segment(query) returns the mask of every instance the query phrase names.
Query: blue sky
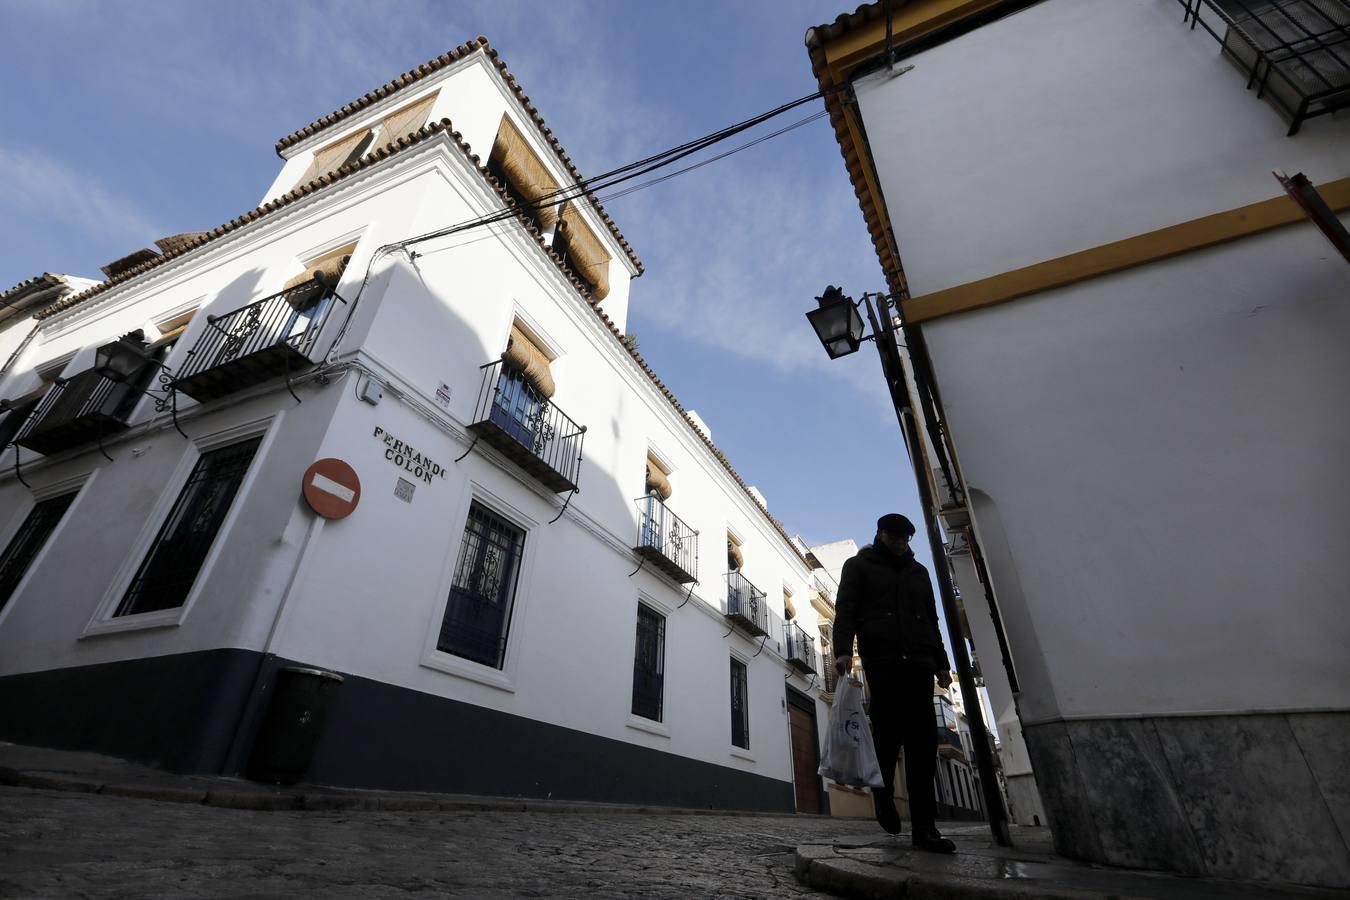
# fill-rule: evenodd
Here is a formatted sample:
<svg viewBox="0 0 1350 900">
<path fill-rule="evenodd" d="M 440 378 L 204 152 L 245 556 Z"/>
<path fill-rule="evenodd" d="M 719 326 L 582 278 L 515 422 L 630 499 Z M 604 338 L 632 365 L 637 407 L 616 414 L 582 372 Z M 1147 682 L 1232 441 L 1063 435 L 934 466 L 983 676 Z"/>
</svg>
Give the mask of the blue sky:
<svg viewBox="0 0 1350 900">
<path fill-rule="evenodd" d="M 45 270 L 99 277 L 98 266 L 173 232 L 209 229 L 254 207 L 280 167 L 274 141 L 399 74 L 479 34 L 488 35 L 584 174 L 599 173 L 816 90 L 803 42 L 805 30 L 857 5 L 854 0 L 646 3 L 631 2 L 258 2 L 202 3 L 76 0 L 0 1 L 0 31 L 10 36 L 0 68 L 0 290 Z M 916 494 L 873 349 L 829 363 L 802 315 L 827 283 L 843 284 L 852 295 L 884 284 L 830 127 L 824 119 L 673 181 L 606 205 L 648 268 L 634 286 L 629 327 L 638 334 L 643 354 L 686 406 L 697 410 L 741 474 L 765 494 L 772 512 L 808 541 L 870 540 L 877 515 L 895 509 L 918 521 Z M 778 122 L 820 110 L 819 101 Z"/>
</svg>

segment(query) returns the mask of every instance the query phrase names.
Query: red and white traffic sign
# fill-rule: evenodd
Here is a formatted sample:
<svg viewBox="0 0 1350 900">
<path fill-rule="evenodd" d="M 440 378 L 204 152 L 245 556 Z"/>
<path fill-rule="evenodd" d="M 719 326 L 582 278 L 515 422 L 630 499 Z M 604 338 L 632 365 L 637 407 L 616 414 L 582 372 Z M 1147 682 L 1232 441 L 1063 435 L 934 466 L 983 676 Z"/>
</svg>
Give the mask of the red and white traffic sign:
<svg viewBox="0 0 1350 900">
<path fill-rule="evenodd" d="M 323 458 L 311 464 L 305 472 L 302 485 L 303 494 L 308 504 L 317 515 L 330 519 L 341 519 L 351 514 L 358 504 L 361 491 L 360 481 L 354 469 L 345 461 L 335 458 Z"/>
</svg>

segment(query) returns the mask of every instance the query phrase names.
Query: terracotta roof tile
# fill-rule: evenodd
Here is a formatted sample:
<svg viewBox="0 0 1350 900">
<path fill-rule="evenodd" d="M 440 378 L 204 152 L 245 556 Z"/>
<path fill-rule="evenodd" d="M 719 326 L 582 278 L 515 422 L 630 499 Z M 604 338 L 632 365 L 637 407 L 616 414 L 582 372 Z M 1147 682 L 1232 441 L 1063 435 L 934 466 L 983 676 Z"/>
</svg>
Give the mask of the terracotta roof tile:
<svg viewBox="0 0 1350 900">
<path fill-rule="evenodd" d="M 63 276 L 53 273 L 45 272 L 37 276 L 27 279 L 0 293 L 0 306 L 16 295 L 37 287 L 54 287 L 64 281 Z"/>
<path fill-rule="evenodd" d="M 506 65 L 483 35 L 405 73 L 279 140 L 275 147 L 279 155 L 287 148 L 358 113 L 369 106 L 482 49 L 496 67 L 567 170 L 576 181 L 583 181 L 583 177 Z M 586 190 L 585 195 L 640 274 L 644 271 L 644 266 L 621 232 L 592 192 Z"/>
<path fill-rule="evenodd" d="M 898 297 L 908 297 L 907 282 L 900 257 L 887 231 L 887 216 L 879 209 L 865 179 L 866 160 L 854 142 L 845 117 L 849 93 L 834 89 L 840 86 L 826 62 L 824 48 L 825 44 L 885 14 L 881 2 L 861 5 L 852 13 L 841 14 L 834 22 L 812 27 L 806 32 L 805 41 L 819 86 L 825 93 L 824 101 L 847 171 L 890 291 Z"/>
</svg>

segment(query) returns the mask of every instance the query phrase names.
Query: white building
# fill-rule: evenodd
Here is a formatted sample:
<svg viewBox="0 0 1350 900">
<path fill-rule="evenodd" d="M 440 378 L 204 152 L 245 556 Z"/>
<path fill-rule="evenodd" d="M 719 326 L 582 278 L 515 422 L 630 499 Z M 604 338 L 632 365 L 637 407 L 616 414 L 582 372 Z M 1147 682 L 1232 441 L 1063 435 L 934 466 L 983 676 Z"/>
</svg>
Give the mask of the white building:
<svg viewBox="0 0 1350 900">
<path fill-rule="evenodd" d="M 578 181 L 567 156 L 496 54 L 479 38 L 396 79 L 278 142 L 283 167 L 258 208 L 211 231 L 176 236 L 110 265 L 108 277 L 50 305 L 0 385 L 2 398 L 40 397 L 0 422 L 16 441 L 0 460 L 0 739 L 110 753 L 192 773 L 243 772 L 280 665 L 301 663 L 344 675 L 306 778 L 321 783 L 775 810 L 819 809 L 823 792 L 815 771 L 823 718 L 813 616 L 784 628 L 783 597 L 809 597 L 812 580 L 806 559 L 713 445 L 706 429 L 622 340 L 638 260 L 599 204 L 583 195 L 560 207 L 527 202 Z M 109 349 L 130 360 L 150 358 L 122 384 L 105 379 Z M 451 229 L 506 208 L 508 217 L 487 227 Z M 316 460 L 339 460 L 306 478 Z"/>
<path fill-rule="evenodd" d="M 1344 387 L 1350 383 L 1350 268 L 1270 174 L 1304 172 L 1343 221 L 1350 206 L 1350 120 L 1342 109 L 1350 95 L 1350 10 L 1344 0 L 912 0 L 867 6 L 807 33 L 808 52 L 827 97 L 837 138 L 905 328 L 904 340 L 923 385 L 910 384 L 930 465 L 951 469 L 951 494 L 938 485 L 946 528 L 981 558 L 952 559 L 1007 748 L 1013 699 L 1049 825 L 1061 852 L 1094 861 L 1268 881 L 1350 887 L 1350 798 L 1343 761 L 1350 730 L 1350 635 L 1343 547 L 1350 541 L 1345 450 L 1350 444 Z M 994 670 L 1003 668 L 1007 694 L 995 693 Z M 1001 627 L 1011 665 L 1002 666 Z"/>
</svg>

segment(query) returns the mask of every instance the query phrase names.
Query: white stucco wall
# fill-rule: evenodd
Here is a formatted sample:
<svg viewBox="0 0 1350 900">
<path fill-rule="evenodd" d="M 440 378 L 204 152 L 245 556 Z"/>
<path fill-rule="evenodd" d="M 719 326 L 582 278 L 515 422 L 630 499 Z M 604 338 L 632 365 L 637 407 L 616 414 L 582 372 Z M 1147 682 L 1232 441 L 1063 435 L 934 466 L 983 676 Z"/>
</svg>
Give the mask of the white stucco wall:
<svg viewBox="0 0 1350 900">
<path fill-rule="evenodd" d="M 912 295 L 921 295 L 1281 194 L 1271 170 L 1304 171 L 1315 184 L 1350 176 L 1350 116 L 1311 119 L 1294 139 L 1276 110 L 1245 89 L 1246 77 L 1220 54 L 1220 46 L 1206 31 L 1185 27 L 1177 0 L 1048 0 L 905 60 L 916 68 L 894 80 L 879 72 L 855 83 L 865 127 Z"/>
<path fill-rule="evenodd" d="M 39 490 L 97 472 L 0 617 L 0 675 L 220 647 L 257 650 L 786 781 L 792 778 L 784 683 L 819 697 L 820 681 L 788 673 L 774 633 L 765 647 L 728 628 L 723 617 L 728 527 L 743 540 L 746 577 L 762 589 L 781 622 L 783 588 L 805 599 L 810 575 L 807 565 L 532 241 L 515 224 L 418 246 L 418 259 L 374 249 L 496 208 L 496 196 L 448 139 L 438 138 L 49 321 L 0 391 L 45 361 L 75 350 L 69 372 L 89 367 L 97 344 L 197 303 L 222 313 L 277 291 L 316 250 L 359 241 L 338 293 L 357 304 L 332 377 L 300 385 L 300 405 L 279 385 L 198 408 L 183 397 L 183 426 L 194 440 L 251 422 L 266 423 L 269 435 L 219 543 L 219 559 L 179 621 L 117 633 L 90 633 L 88 625 L 115 597 L 118 573 L 140 560 L 191 461 L 192 446 L 142 403 L 129 432 L 109 442 L 112 463 L 90 448 L 43 462 L 26 452 L 26 478 Z M 499 357 L 517 315 L 556 351 L 554 402 L 588 431 L 578 493 L 563 518 L 551 525 L 563 501 L 482 442 L 466 457 L 483 364 Z M 433 649 L 472 496 L 526 528 L 524 563 L 502 672 L 446 656 Z M 646 568 L 635 575 L 636 499 L 645 489 L 644 464 L 651 446 L 671 464 L 672 510 L 700 532 L 699 577 L 693 596 Z M 667 615 L 664 721 L 643 727 L 629 715 L 638 598 Z M 347 520 L 319 523 L 298 495 L 306 465 L 326 455 L 350 461 L 363 481 L 362 505 Z M 399 470 L 384 457 L 378 425 L 444 466 L 445 477 L 418 484 L 411 504 L 393 497 Z M 749 665 L 750 752 L 731 748 L 729 658 Z M 5 469 L 0 472 L 0 542 L 6 541 L 32 504 L 29 491 Z M 199 314 L 166 362 L 177 366 L 207 324 Z M 359 401 L 354 390 L 367 377 L 385 385 L 380 406 Z M 434 400 L 442 382 L 452 391 L 448 410 Z M 821 736 L 827 709 L 817 702 Z"/>
<path fill-rule="evenodd" d="M 1021 683 L 1023 724 L 1056 718 L 1346 708 L 1350 694 L 1341 546 L 1350 536 L 1350 518 L 1333 499 L 1350 487 L 1342 465 L 1350 440 L 1343 412 L 1350 333 L 1350 271 L 1311 224 L 1297 225 L 923 326 Z M 1254 95 L 1208 34 L 1184 27 L 1173 0 L 1048 0 L 912 57 L 916 69 L 897 79 L 872 74 L 857 84 L 864 122 L 912 293 L 920 295 L 1280 195 L 1270 170 L 1304 171 L 1316 184 L 1350 176 L 1350 118 L 1309 119 L 1295 138 L 1274 109 Z M 996 648 L 978 647 L 988 675 Z"/>
</svg>

